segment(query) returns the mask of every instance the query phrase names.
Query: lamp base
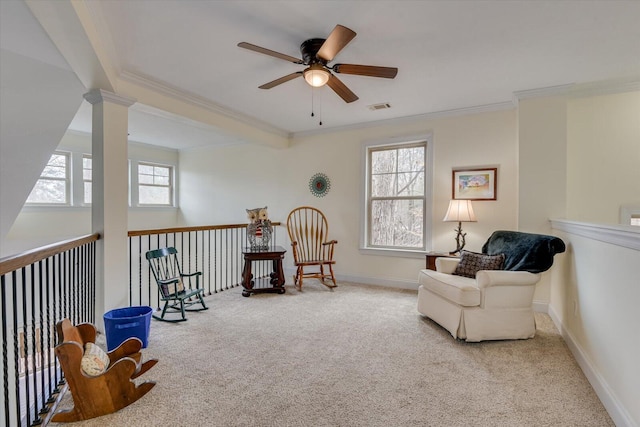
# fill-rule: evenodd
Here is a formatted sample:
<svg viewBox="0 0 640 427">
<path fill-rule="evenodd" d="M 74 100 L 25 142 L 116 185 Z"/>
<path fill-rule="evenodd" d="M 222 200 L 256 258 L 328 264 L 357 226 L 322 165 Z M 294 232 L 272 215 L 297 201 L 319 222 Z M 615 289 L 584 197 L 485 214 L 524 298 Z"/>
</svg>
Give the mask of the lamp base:
<svg viewBox="0 0 640 427">
<path fill-rule="evenodd" d="M 453 231 L 456 231 L 456 250 L 448 253 L 451 255 L 455 255 L 460 253 L 463 249 L 466 243 L 465 240 L 466 233 L 463 233 L 462 230 L 461 226 L 461 222 L 458 222 L 458 227 Z"/>
</svg>

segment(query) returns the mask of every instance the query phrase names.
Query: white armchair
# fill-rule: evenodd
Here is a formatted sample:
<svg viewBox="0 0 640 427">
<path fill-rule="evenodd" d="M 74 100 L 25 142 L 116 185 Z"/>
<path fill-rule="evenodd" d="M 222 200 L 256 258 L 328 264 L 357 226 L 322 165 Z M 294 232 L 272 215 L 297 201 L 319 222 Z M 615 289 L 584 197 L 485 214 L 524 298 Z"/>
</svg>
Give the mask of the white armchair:
<svg viewBox="0 0 640 427">
<path fill-rule="evenodd" d="M 475 279 L 452 274 L 460 260 L 456 258 L 436 258 L 436 271 L 422 269 L 419 273 L 418 310 L 421 314 L 430 318 L 448 330 L 453 337 L 473 341 L 528 338 L 534 337 L 536 328 L 532 306 L 535 285 L 540 279 L 540 275 L 524 271 L 484 270 L 478 272 Z"/>
<path fill-rule="evenodd" d="M 565 251 L 564 241 L 556 237 L 512 231 L 495 231 L 482 247 L 483 254 L 462 254 L 470 262 L 461 264 L 458 273 L 470 276 L 454 275 L 461 260 L 456 258 L 436 258 L 436 270 L 423 270 L 419 271 L 418 311 L 447 329 L 453 337 L 475 342 L 484 340 L 523 339 L 534 337 L 536 329 L 535 320 L 532 306 L 535 286 L 541 277 L 540 273 L 552 267 L 554 255 Z M 500 270 L 483 268 L 505 268 Z M 497 261 L 502 267 L 494 265 Z"/>
</svg>

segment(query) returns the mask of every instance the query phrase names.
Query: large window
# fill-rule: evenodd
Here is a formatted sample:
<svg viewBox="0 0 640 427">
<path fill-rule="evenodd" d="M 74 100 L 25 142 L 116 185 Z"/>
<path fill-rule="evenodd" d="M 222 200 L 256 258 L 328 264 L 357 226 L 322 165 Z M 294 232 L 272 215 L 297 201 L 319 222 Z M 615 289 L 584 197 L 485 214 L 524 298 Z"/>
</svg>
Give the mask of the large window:
<svg viewBox="0 0 640 427">
<path fill-rule="evenodd" d="M 427 141 L 378 146 L 367 147 L 367 168 L 366 202 L 367 210 L 365 248 L 416 250 L 425 250 L 427 245 L 427 237 L 425 223 L 425 214 L 427 206 Z"/>
<path fill-rule="evenodd" d="M 68 153 L 56 152 L 51 157 L 48 162 L 31 192 L 26 201 L 29 204 L 69 205 L 70 174 L 69 161 L 70 157 Z"/>
<path fill-rule="evenodd" d="M 139 162 L 138 165 L 138 205 L 153 205 L 168 206 L 172 205 L 173 186 L 172 181 L 173 168 L 170 166 Z"/>
</svg>

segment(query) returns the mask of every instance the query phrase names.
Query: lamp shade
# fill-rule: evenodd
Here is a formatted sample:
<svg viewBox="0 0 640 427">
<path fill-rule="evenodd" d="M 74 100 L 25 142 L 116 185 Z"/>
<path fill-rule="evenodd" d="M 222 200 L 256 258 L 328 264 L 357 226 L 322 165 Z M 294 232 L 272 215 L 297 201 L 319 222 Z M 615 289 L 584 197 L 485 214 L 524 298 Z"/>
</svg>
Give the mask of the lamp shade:
<svg viewBox="0 0 640 427">
<path fill-rule="evenodd" d="M 318 64 L 312 64 L 311 66 L 303 71 L 304 78 L 307 82 L 307 83 L 313 87 L 320 87 L 326 84 L 330 78 L 330 74 L 322 65 Z"/>
<path fill-rule="evenodd" d="M 472 205 L 470 200 L 451 200 L 446 214 L 443 221 L 448 222 L 477 222 L 475 215 L 473 211 Z"/>
</svg>

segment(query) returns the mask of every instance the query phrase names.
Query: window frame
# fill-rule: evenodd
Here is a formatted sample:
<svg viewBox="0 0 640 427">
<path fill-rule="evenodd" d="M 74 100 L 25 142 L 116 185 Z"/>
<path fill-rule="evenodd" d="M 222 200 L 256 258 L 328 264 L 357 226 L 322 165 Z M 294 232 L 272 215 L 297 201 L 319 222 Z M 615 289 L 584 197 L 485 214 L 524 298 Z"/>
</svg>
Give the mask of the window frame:
<svg viewBox="0 0 640 427">
<path fill-rule="evenodd" d="M 174 210 L 178 208 L 177 204 L 179 191 L 178 184 L 178 160 L 165 159 L 162 154 L 153 153 L 140 155 L 136 150 L 137 145 L 130 142 L 128 147 L 133 147 L 134 154 L 128 158 L 127 176 L 128 180 L 128 204 L 130 210 Z M 90 150 L 87 150 L 86 144 L 78 144 L 71 140 L 71 144 L 61 144 L 52 154 L 67 154 L 67 161 L 68 187 L 66 191 L 67 204 L 39 203 L 24 203 L 23 208 L 28 211 L 57 210 L 71 209 L 69 210 L 91 209 L 92 203 L 84 203 L 84 190 L 83 159 L 91 157 L 92 161 L 92 174 L 93 176 L 94 157 Z M 138 183 L 136 171 L 138 163 L 153 164 L 171 168 L 172 192 L 170 205 L 155 205 L 145 204 L 140 206 L 135 203 L 138 199 Z"/>
<path fill-rule="evenodd" d="M 80 164 L 80 168 L 82 173 L 81 176 L 82 177 L 81 182 L 81 186 L 79 198 L 81 206 L 92 206 L 92 197 L 90 201 L 85 201 L 85 186 L 88 182 L 91 186 L 91 194 L 93 194 L 93 163 L 92 154 L 84 153 L 79 157 L 81 157 Z M 91 161 L 91 168 L 89 169 L 91 172 L 91 179 L 86 179 L 84 173 L 85 171 L 84 162 L 85 158 Z"/>
<path fill-rule="evenodd" d="M 365 254 L 422 258 L 431 248 L 432 233 L 431 232 L 433 201 L 432 194 L 433 170 L 433 143 L 431 134 L 427 134 L 374 141 L 370 141 L 362 143 L 361 164 L 361 177 L 362 181 L 361 196 L 361 210 L 360 253 Z M 371 197 L 371 190 L 372 175 L 371 166 L 371 152 L 389 149 L 408 148 L 421 145 L 425 145 L 425 162 L 424 181 L 425 189 L 423 197 L 409 196 L 397 196 L 392 199 L 423 199 L 423 248 L 409 248 L 371 245 L 371 204 L 374 199 L 389 199 L 389 197 Z"/>
<path fill-rule="evenodd" d="M 133 182 L 130 182 L 130 191 L 132 200 L 135 200 L 135 206 L 146 208 L 158 208 L 175 207 L 175 166 L 173 165 L 144 160 L 139 160 L 130 165 L 130 168 L 132 179 L 135 175 L 135 187 L 136 191 L 135 196 L 131 190 L 134 187 Z M 168 177 L 169 181 L 169 185 L 145 184 L 140 183 L 140 166 L 147 166 L 165 168 L 169 170 Z M 141 186 L 167 188 L 169 189 L 169 201 L 167 204 L 141 203 L 140 198 L 140 190 Z M 135 173 L 132 172 L 135 168 Z"/>
<path fill-rule="evenodd" d="M 72 206 L 72 156 L 70 151 L 55 150 L 48 159 L 39 177 L 36 181 L 24 204 L 25 206 L 36 207 L 67 207 Z M 61 203 L 57 202 L 29 202 L 28 199 L 35 188 L 41 180 L 54 181 L 63 181 L 65 184 L 65 201 Z M 43 177 L 43 174 L 50 162 L 52 157 L 56 155 L 63 156 L 65 159 L 65 178 Z"/>
</svg>

